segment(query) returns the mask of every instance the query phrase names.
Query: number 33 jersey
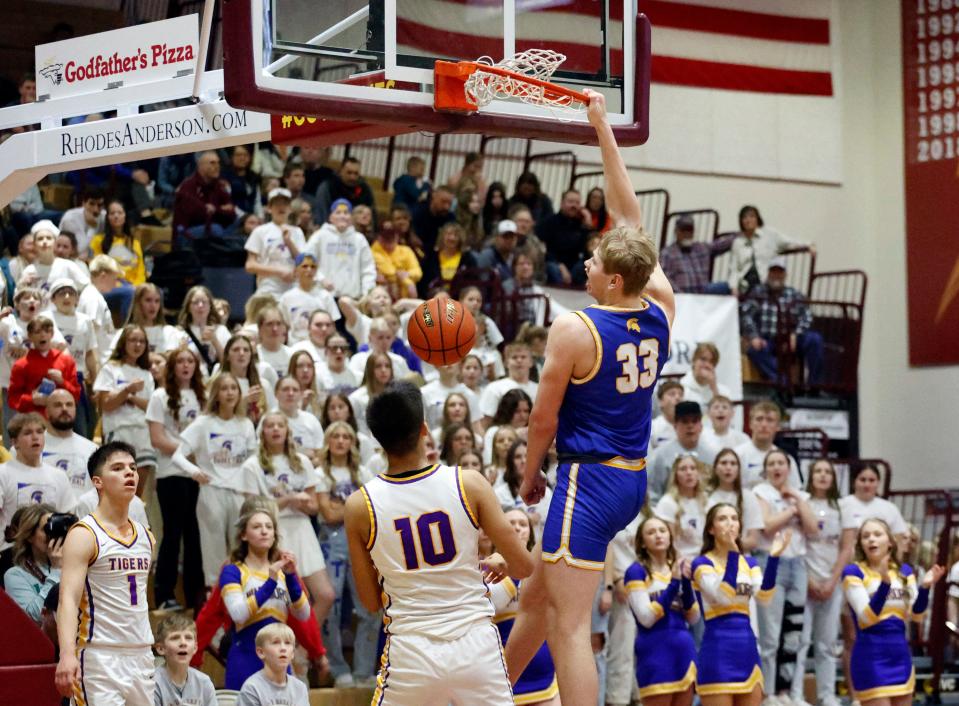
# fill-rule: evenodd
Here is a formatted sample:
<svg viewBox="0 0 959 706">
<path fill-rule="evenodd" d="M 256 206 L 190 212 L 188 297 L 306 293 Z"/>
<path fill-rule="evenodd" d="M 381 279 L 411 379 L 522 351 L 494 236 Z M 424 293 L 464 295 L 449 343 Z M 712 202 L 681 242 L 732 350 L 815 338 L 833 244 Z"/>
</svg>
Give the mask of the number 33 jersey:
<svg viewBox="0 0 959 706">
<path fill-rule="evenodd" d="M 379 475 L 361 488 L 370 516 L 371 532 L 367 547 L 380 576 L 386 633 L 394 635 L 418 634 L 444 640 L 454 640 L 464 635 L 479 622 L 491 622 L 493 608 L 479 567 L 478 544 L 478 522 L 466 496 L 460 469 L 442 465 L 436 465 L 420 470 L 395 476 Z"/>
<path fill-rule="evenodd" d="M 592 334 L 596 352 L 593 366 L 582 378 L 570 378 L 558 416 L 557 450 L 560 456 L 595 459 L 595 463 L 609 458 L 641 459 L 646 457 L 652 418 L 652 396 L 660 373 L 669 355 L 669 324 L 665 312 L 654 300 L 644 299 L 642 308 L 634 309 L 595 305 L 576 312 Z"/>
<path fill-rule="evenodd" d="M 155 541 L 150 531 L 137 521 L 131 519 L 132 534 L 125 539 L 108 532 L 93 513 L 81 518 L 78 526 L 90 531 L 95 539 L 97 548 L 95 557 L 88 568 L 80 603 L 80 623 L 78 637 L 78 647 L 138 648 L 151 646 L 154 642 L 148 612 L 147 586 Z"/>
</svg>

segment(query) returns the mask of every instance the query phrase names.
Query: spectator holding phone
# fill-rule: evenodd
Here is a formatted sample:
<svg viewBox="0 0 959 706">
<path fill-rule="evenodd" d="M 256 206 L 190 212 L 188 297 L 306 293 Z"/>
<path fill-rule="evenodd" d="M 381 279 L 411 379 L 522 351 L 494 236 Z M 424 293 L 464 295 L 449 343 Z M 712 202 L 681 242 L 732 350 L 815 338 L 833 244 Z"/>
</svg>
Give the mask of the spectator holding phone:
<svg viewBox="0 0 959 706">
<path fill-rule="evenodd" d="M 25 356 L 15 362 L 11 370 L 11 377 L 9 393 L 11 407 L 18 412 L 39 412 L 45 416 L 47 402 L 50 394 L 58 388 L 66 389 L 79 402 L 80 394 L 76 363 L 68 352 L 53 348 L 54 322 L 44 313 L 27 323 L 27 334 L 31 347 Z"/>
</svg>

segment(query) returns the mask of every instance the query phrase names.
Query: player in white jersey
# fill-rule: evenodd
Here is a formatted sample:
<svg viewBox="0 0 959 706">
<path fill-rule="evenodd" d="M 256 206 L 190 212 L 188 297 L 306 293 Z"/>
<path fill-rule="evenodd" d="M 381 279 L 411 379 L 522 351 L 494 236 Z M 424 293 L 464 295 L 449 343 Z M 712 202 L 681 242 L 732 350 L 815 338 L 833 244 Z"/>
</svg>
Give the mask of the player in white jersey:
<svg viewBox="0 0 959 706">
<path fill-rule="evenodd" d="M 371 612 L 383 609 L 387 639 L 373 702 L 376 706 L 439 706 L 471 704 L 502 706 L 514 703 L 496 629 L 492 622 L 493 608 L 483 579 L 522 578 L 533 572 L 532 558 L 509 525 L 488 482 L 477 472 L 427 462 L 426 440 L 431 438 L 424 420 L 423 400 L 418 389 L 409 383 L 394 383 L 372 400 L 366 414 L 369 427 L 387 455 L 390 470 L 370 481 L 349 497 L 344 510 L 353 575 L 362 604 Z M 478 556 L 478 539 L 480 527 L 502 553 L 486 559 L 484 576 Z"/>
<path fill-rule="evenodd" d="M 135 458 L 136 450 L 125 442 L 109 442 L 93 453 L 88 464 L 91 479 L 100 496 L 97 510 L 81 519 L 68 533 L 64 546 L 57 623 L 60 657 L 56 672 L 56 687 L 63 696 L 72 696 L 76 706 L 152 706 L 154 697 L 154 661 L 151 648 L 153 642 L 146 589 L 154 548 L 154 538 L 148 529 L 127 516 L 139 480 Z"/>
</svg>

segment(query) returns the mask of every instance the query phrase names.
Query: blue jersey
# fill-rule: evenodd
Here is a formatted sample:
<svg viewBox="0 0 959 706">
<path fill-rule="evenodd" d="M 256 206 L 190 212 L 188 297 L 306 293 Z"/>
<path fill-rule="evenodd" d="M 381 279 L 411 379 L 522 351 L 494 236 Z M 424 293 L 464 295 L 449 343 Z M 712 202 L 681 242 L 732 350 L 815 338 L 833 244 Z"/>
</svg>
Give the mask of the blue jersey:
<svg viewBox="0 0 959 706">
<path fill-rule="evenodd" d="M 652 412 L 652 396 L 661 370 L 669 355 L 669 324 L 665 312 L 652 300 L 644 299 L 645 306 L 639 309 L 626 309 L 594 305 L 576 313 L 590 329 L 596 345 L 596 362 L 585 378 L 572 378 L 559 412 L 556 440 L 558 453 L 567 457 L 603 459 L 618 457 L 640 459 L 645 457 L 650 435 Z"/>
</svg>

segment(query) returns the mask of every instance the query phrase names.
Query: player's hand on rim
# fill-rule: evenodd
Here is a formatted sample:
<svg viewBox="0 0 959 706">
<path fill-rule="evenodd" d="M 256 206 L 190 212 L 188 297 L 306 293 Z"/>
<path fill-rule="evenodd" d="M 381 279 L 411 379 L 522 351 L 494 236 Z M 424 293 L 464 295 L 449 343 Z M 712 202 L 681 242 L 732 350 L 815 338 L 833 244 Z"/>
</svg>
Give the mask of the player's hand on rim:
<svg viewBox="0 0 959 706">
<path fill-rule="evenodd" d="M 520 487 L 520 496 L 527 505 L 534 505 L 541 501 L 545 495 L 546 485 L 546 478 L 542 472 L 538 471 L 532 477 L 528 476 L 524 477 L 523 481 Z"/>
<path fill-rule="evenodd" d="M 595 127 L 607 123 L 607 117 L 605 96 L 601 93 L 587 88 L 583 91 L 590 99 L 587 109 L 587 116 L 590 123 Z"/>
<path fill-rule="evenodd" d="M 494 553 L 485 558 L 481 563 L 481 569 L 483 570 L 484 580 L 488 583 L 499 583 L 508 576 L 508 566 L 506 560 L 498 553 Z"/>
</svg>

